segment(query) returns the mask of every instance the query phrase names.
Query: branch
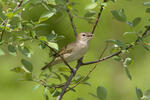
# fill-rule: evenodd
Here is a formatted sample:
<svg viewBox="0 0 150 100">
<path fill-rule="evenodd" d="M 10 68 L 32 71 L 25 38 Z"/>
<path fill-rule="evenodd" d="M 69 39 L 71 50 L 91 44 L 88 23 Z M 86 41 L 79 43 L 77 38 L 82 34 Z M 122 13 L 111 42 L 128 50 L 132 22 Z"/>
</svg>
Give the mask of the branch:
<svg viewBox="0 0 150 100">
<path fill-rule="evenodd" d="M 97 17 L 92 29 L 92 32 L 90 33 L 94 34 L 94 32 L 98 23 L 103 11 L 104 7 L 104 5 L 101 5 L 100 10 Z M 108 1 L 106 0 L 103 1 L 104 3 Z"/>
<path fill-rule="evenodd" d="M 62 90 L 62 91 L 58 97 L 57 96 L 57 100 L 61 100 L 66 91 L 66 90 L 69 86 L 73 77 L 77 74 L 76 73 L 80 67 L 82 63 L 82 59 L 84 58 L 80 58 L 78 61 L 78 62 L 74 70 L 74 73 L 71 73 L 66 83 L 65 84 L 65 85 Z"/>
<path fill-rule="evenodd" d="M 74 68 L 74 72 L 71 72 L 71 73 L 65 85 L 64 84 L 64 88 L 63 88 L 61 93 L 60 94 L 57 98 L 57 100 L 61 100 L 63 96 L 66 92 L 66 91 L 70 84 L 72 79 L 76 74 L 76 73 L 80 67 L 81 66 L 83 65 L 82 58 L 83 60 L 83 56 L 81 59 L 79 59 L 75 69 Z M 104 6 L 102 5 L 100 9 L 100 13 L 99 11 L 95 24 L 93 25 L 92 34 L 93 34 L 96 28 L 98 22 L 102 13 L 103 9 Z M 72 17 L 69 9 L 67 7 L 67 11 L 71 22 L 72 28 L 73 26 L 75 36 L 77 36 L 77 34 L 75 26 L 73 22 L 73 17 Z M 66 0 L 66 3 L 70 2 L 68 1 L 70 0 Z M 105 3 L 107 0 L 104 0 Z"/>
<path fill-rule="evenodd" d="M 67 6 L 67 10 L 66 10 L 68 14 L 71 24 L 72 27 L 74 31 L 75 39 L 77 37 L 77 33 L 75 25 L 73 21 L 73 17 L 70 12 L 69 8 Z M 66 0 L 66 3 L 69 4 L 69 0 Z"/>
<path fill-rule="evenodd" d="M 13 9 L 13 14 L 20 6 L 21 8 L 21 6 L 23 2 L 23 0 L 21 0 L 17 6 Z M 1 26 L 4 26 L 4 24 L 6 28 L 7 21 L 8 23 L 8 18 L 6 18 L 1 24 Z M 4 29 L 2 32 L 1 36 L 1 40 L 0 41 L 2 41 L 5 30 L 5 28 Z"/>
<path fill-rule="evenodd" d="M 98 61 L 94 61 L 83 63 L 82 62 L 82 66 L 85 65 L 87 65 L 101 62 L 108 59 L 118 55 L 122 53 L 122 51 L 120 50 L 117 52 L 112 54 L 101 59 L 96 60 Z M 135 41 L 135 45 L 138 45 L 137 44 L 140 40 L 141 39 L 142 39 L 147 35 L 150 30 L 150 26 L 148 26 L 144 32 L 141 37 L 140 37 Z M 129 45 L 127 48 L 126 46 L 126 50 L 127 50 L 133 47 L 134 45 L 130 44 L 132 45 Z"/>
<path fill-rule="evenodd" d="M 96 69 L 97 65 L 98 64 L 94 65 L 94 66 L 87 74 L 87 75 L 76 84 L 68 90 L 65 92 L 67 92 L 72 89 L 76 87 L 87 78 L 88 78 L 89 75 Z M 108 42 L 106 42 L 106 45 L 99 58 L 99 59 L 102 58 L 102 57 L 107 49 L 108 47 Z"/>
<path fill-rule="evenodd" d="M 73 69 L 72 68 L 64 58 L 63 56 L 58 53 L 45 42 L 41 41 L 39 41 L 45 45 L 57 55 L 61 58 L 64 63 L 71 71 L 72 73 L 73 71 Z M 37 36 L 36 35 L 35 39 L 39 40 Z M 42 70 L 43 70 L 43 69 L 42 68 Z"/>
</svg>

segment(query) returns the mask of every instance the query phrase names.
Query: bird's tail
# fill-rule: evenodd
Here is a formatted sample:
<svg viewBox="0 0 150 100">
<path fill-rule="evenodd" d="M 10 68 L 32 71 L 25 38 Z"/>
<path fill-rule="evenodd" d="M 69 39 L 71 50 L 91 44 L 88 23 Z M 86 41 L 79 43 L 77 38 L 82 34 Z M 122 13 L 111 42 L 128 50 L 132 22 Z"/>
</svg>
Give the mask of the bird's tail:
<svg viewBox="0 0 150 100">
<path fill-rule="evenodd" d="M 51 67 L 54 65 L 55 59 L 52 60 L 52 61 L 43 67 L 42 66 L 41 70 L 45 70 L 46 68 Z"/>
</svg>

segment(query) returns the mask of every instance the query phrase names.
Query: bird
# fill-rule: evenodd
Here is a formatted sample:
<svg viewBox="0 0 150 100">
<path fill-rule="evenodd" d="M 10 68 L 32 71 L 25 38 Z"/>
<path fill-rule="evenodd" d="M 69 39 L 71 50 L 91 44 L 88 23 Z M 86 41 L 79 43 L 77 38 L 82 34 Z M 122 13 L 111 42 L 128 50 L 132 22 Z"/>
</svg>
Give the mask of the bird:
<svg viewBox="0 0 150 100">
<path fill-rule="evenodd" d="M 43 67 L 42 66 L 41 70 L 45 70 L 46 68 L 51 67 L 57 64 L 62 63 L 63 63 L 63 61 L 61 57 L 59 56 L 61 55 L 64 59 L 66 62 L 71 62 L 79 59 L 84 56 L 87 52 L 89 47 L 89 42 L 93 36 L 94 35 L 89 32 L 82 32 L 78 34 L 75 41 L 69 44 L 63 48 L 62 48 L 60 52 L 58 52 L 59 55 L 56 55 L 53 59 L 53 60 Z"/>
</svg>

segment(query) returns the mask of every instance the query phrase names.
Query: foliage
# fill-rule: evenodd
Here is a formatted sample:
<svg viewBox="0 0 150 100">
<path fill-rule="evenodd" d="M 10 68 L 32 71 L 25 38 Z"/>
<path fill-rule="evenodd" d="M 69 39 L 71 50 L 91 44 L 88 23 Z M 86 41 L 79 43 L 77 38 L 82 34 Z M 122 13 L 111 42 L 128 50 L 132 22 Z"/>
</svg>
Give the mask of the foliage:
<svg viewBox="0 0 150 100">
<path fill-rule="evenodd" d="M 73 16 L 74 17 L 80 18 L 87 21 L 89 24 L 93 24 L 97 17 L 97 9 L 100 7 L 106 9 L 109 3 L 114 3 L 118 1 L 114 0 L 103 0 L 106 2 L 102 2 L 99 0 L 92 0 L 91 4 L 87 5 L 85 8 L 85 14 L 81 17 L 79 17 L 77 11 L 74 6 L 76 3 L 72 2 L 66 3 L 65 0 L 22 0 L 18 0 L 18 2 L 15 0 L 2 0 L 0 8 L 0 37 L 1 35 L 0 42 L 0 46 L 7 46 L 8 53 L 14 56 L 18 56 L 18 52 L 19 53 L 26 57 L 20 59 L 22 66 L 14 67 L 11 71 L 15 72 L 21 75 L 22 80 L 31 81 L 37 84 L 33 89 L 37 89 L 42 86 L 44 88 L 43 93 L 45 100 L 49 100 L 49 95 L 51 95 L 54 99 L 60 95 L 61 91 L 65 85 L 65 83 L 69 78 L 70 69 L 66 67 L 59 67 L 55 69 L 49 67 L 49 72 L 43 71 L 40 72 L 40 75 L 35 75 L 34 70 L 35 66 L 32 63 L 29 58 L 32 58 L 32 54 L 34 51 L 30 48 L 29 43 L 35 42 L 39 44 L 39 48 L 44 51 L 45 47 L 50 49 L 50 55 L 55 55 L 55 51 L 59 51 L 58 41 L 65 37 L 56 33 L 55 33 L 54 29 L 49 29 L 49 26 L 55 24 L 55 21 L 59 21 L 68 9 Z M 130 72 L 129 68 L 133 61 L 132 57 L 128 57 L 130 47 L 134 47 L 138 44 L 142 45 L 145 50 L 150 51 L 146 45 L 142 35 L 136 28 L 140 23 L 143 19 L 140 17 L 136 17 L 131 21 L 127 20 L 130 18 L 126 14 L 127 11 L 123 8 L 118 9 L 112 9 L 111 11 L 113 18 L 117 21 L 124 23 L 131 28 L 132 31 L 126 32 L 122 35 L 128 38 L 132 35 L 136 36 L 137 40 L 131 43 L 127 43 L 120 40 L 116 40 L 112 39 L 108 40 L 112 47 L 110 51 L 111 54 L 120 51 L 121 54 L 114 56 L 113 59 L 122 63 L 123 67 L 128 78 L 132 81 L 132 76 Z M 91 85 L 88 81 L 89 78 L 79 74 L 77 74 L 71 81 L 70 85 L 66 92 L 71 91 L 76 92 L 74 86 L 81 84 L 91 86 Z M 96 95 L 92 93 L 88 93 L 100 100 L 107 100 L 107 92 L 104 87 L 98 86 Z M 139 88 L 136 88 L 136 92 L 138 99 L 146 99 L 150 98 L 150 91 L 148 90 L 143 94 Z M 4 56 L 7 52 L 0 48 L 0 56 Z M 144 2 L 143 5 L 147 7 L 150 7 L 150 2 Z M 146 8 L 145 12 L 150 14 L 150 8 Z M 83 98 L 77 98 L 77 100 L 83 100 Z M 52 78 L 56 81 L 51 81 Z"/>
</svg>

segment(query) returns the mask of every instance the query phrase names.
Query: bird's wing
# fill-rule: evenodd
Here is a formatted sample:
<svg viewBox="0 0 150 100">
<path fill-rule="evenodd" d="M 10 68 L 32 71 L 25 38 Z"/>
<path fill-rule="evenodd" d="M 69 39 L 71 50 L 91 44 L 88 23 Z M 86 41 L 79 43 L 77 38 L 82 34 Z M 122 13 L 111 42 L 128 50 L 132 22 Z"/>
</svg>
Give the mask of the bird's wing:
<svg viewBox="0 0 150 100">
<path fill-rule="evenodd" d="M 74 42 L 69 44 L 65 47 L 63 48 L 62 49 L 59 53 L 61 55 L 68 53 L 71 53 L 74 47 L 75 47 L 75 43 Z"/>
</svg>

